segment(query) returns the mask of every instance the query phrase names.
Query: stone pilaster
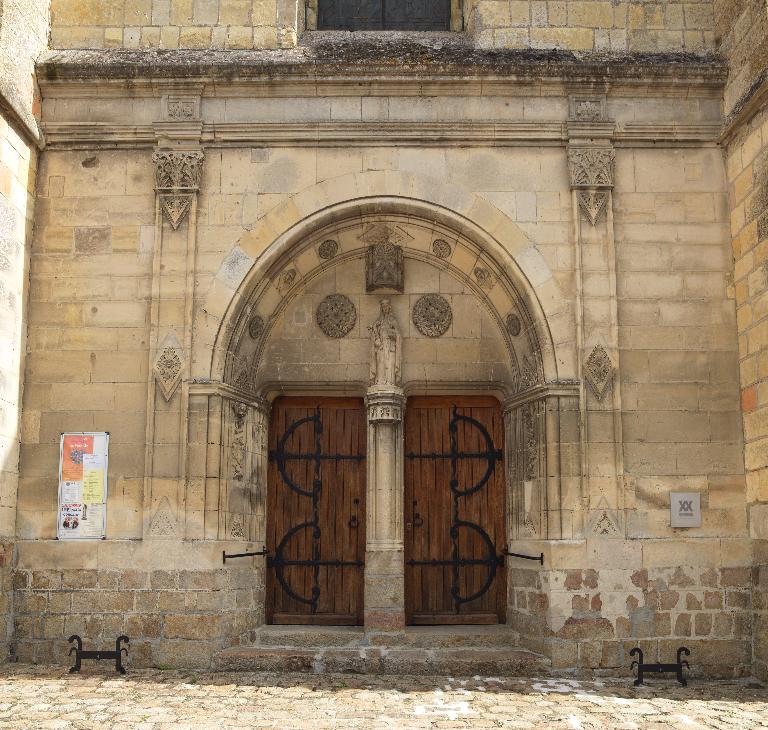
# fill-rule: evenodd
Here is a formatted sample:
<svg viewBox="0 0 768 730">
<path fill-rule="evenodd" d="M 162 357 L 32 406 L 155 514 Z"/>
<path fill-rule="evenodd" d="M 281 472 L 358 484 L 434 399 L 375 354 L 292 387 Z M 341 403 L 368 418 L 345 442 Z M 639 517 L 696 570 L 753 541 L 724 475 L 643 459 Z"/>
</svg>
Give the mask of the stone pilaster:
<svg viewBox="0 0 768 730">
<path fill-rule="evenodd" d="M 364 621 L 366 630 L 381 631 L 403 630 L 405 624 L 404 597 L 403 472 L 404 465 L 403 458 L 404 441 L 403 420 L 405 397 L 401 388 L 378 388 L 374 386 L 368 389 L 366 400 L 368 418 L 366 563 L 365 568 Z"/>
<path fill-rule="evenodd" d="M 577 336 L 579 377 L 581 384 L 582 507 L 574 523 L 574 536 L 618 537 L 624 533 L 622 516 L 624 507 L 621 402 L 618 373 L 619 362 L 618 323 L 613 197 L 615 151 L 612 141 L 615 125 L 605 117 L 605 97 L 596 94 L 592 97 L 572 97 L 569 124 L 568 164 L 571 188 L 577 276 Z"/>
<path fill-rule="evenodd" d="M 192 519 L 187 525 L 186 512 L 188 466 L 187 454 L 189 410 L 188 389 L 192 343 L 192 320 L 196 259 L 196 220 L 197 198 L 204 156 L 201 149 L 172 147 L 159 149 L 154 153 L 156 202 L 154 251 L 150 316 L 150 365 L 148 379 L 143 536 L 158 538 L 182 538 L 188 535 L 199 537 L 202 530 L 202 510 L 193 510 L 190 515 L 199 515 L 198 524 Z M 165 129 L 164 142 L 171 132 Z M 184 136 L 184 144 L 191 144 Z"/>
</svg>

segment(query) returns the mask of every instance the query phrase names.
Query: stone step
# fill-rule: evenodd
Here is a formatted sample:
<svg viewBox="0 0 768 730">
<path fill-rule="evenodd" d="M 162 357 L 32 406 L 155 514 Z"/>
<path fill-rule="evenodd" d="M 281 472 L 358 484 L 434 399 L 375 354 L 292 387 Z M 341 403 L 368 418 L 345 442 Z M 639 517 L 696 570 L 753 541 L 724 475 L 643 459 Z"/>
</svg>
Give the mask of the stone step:
<svg viewBox="0 0 768 730">
<path fill-rule="evenodd" d="M 518 635 L 503 625 L 473 626 L 435 626 L 407 627 L 403 633 L 364 633 L 363 627 L 341 627 L 269 625 L 260 627 L 256 632 L 253 644 L 262 647 L 302 647 L 313 648 L 370 646 L 414 648 L 457 648 L 461 647 L 514 648 L 517 644 Z"/>
<path fill-rule="evenodd" d="M 347 647 L 283 647 L 250 646 L 229 648 L 218 653 L 213 662 L 216 671 L 289 672 L 321 673 L 326 672 L 397 675 L 405 674 L 459 676 L 487 675 L 512 676 L 541 676 L 549 673 L 552 664 L 545 657 L 526 650 L 509 648 L 501 649 L 481 647 L 448 648 L 374 647 L 369 646 Z"/>
</svg>

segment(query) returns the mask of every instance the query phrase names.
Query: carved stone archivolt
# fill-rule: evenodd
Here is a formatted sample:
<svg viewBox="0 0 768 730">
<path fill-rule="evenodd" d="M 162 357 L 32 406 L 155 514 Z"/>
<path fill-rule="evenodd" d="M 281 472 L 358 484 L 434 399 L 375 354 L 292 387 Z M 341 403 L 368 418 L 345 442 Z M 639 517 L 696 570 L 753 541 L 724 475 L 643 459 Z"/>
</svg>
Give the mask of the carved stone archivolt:
<svg viewBox="0 0 768 730">
<path fill-rule="evenodd" d="M 174 230 L 178 227 L 190 210 L 193 199 L 199 188 L 204 157 L 202 150 L 188 150 L 184 151 L 170 150 L 159 150 L 154 153 L 152 158 L 155 165 L 155 189 L 158 193 L 162 210 Z"/>
<path fill-rule="evenodd" d="M 159 348 L 153 364 L 153 371 L 157 382 L 166 401 L 172 398 L 181 380 L 184 367 L 184 355 L 182 347 L 176 335 L 172 332 L 167 334 Z"/>
<path fill-rule="evenodd" d="M 341 338 L 347 335 L 355 326 L 357 315 L 354 303 L 347 297 L 341 294 L 333 294 L 326 297 L 318 306 L 316 312 L 316 322 L 323 333 L 329 337 L 336 338 Z"/>
<path fill-rule="evenodd" d="M 284 292 L 288 290 L 296 281 L 299 273 L 294 269 L 288 269 L 280 274 L 278 278 L 277 287 L 279 291 Z"/>
<path fill-rule="evenodd" d="M 420 333 L 428 337 L 440 337 L 448 330 L 452 321 L 452 310 L 448 300 L 438 294 L 428 294 L 419 298 L 412 308 L 412 321 Z"/>
<path fill-rule="evenodd" d="M 615 150 L 611 147 L 570 147 L 568 151 L 568 158 L 571 187 L 576 188 L 609 188 L 613 186 L 613 172 L 615 156 Z"/>
<path fill-rule="evenodd" d="M 610 357 L 605 349 L 602 345 L 596 345 L 593 349 L 586 361 L 584 370 L 585 378 L 593 391 L 598 400 L 602 399 L 610 388 L 615 372 L 615 367 Z"/>
</svg>

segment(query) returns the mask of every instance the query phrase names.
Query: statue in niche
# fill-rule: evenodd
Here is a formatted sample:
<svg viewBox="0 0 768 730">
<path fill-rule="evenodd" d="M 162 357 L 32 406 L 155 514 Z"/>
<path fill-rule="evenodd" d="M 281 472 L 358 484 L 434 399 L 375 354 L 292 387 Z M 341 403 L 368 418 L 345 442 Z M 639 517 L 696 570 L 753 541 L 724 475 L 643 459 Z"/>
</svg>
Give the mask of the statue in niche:
<svg viewBox="0 0 768 730">
<path fill-rule="evenodd" d="M 370 380 L 370 386 L 382 386 L 399 387 L 401 379 L 401 335 L 397 321 L 394 316 L 389 298 L 380 301 L 380 316 L 368 329 L 371 334 Z"/>
</svg>

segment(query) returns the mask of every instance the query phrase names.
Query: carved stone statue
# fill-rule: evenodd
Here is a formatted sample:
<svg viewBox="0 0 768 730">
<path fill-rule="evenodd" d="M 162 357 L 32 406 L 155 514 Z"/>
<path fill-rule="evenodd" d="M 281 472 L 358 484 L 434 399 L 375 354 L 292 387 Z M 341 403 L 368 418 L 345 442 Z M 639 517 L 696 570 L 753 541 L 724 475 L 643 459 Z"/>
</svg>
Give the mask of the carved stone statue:
<svg viewBox="0 0 768 730">
<path fill-rule="evenodd" d="M 401 379 L 401 336 L 399 327 L 393 313 L 389 299 L 382 299 L 380 303 L 380 317 L 368 328 L 371 335 L 370 386 L 386 386 L 399 387 Z"/>
</svg>

